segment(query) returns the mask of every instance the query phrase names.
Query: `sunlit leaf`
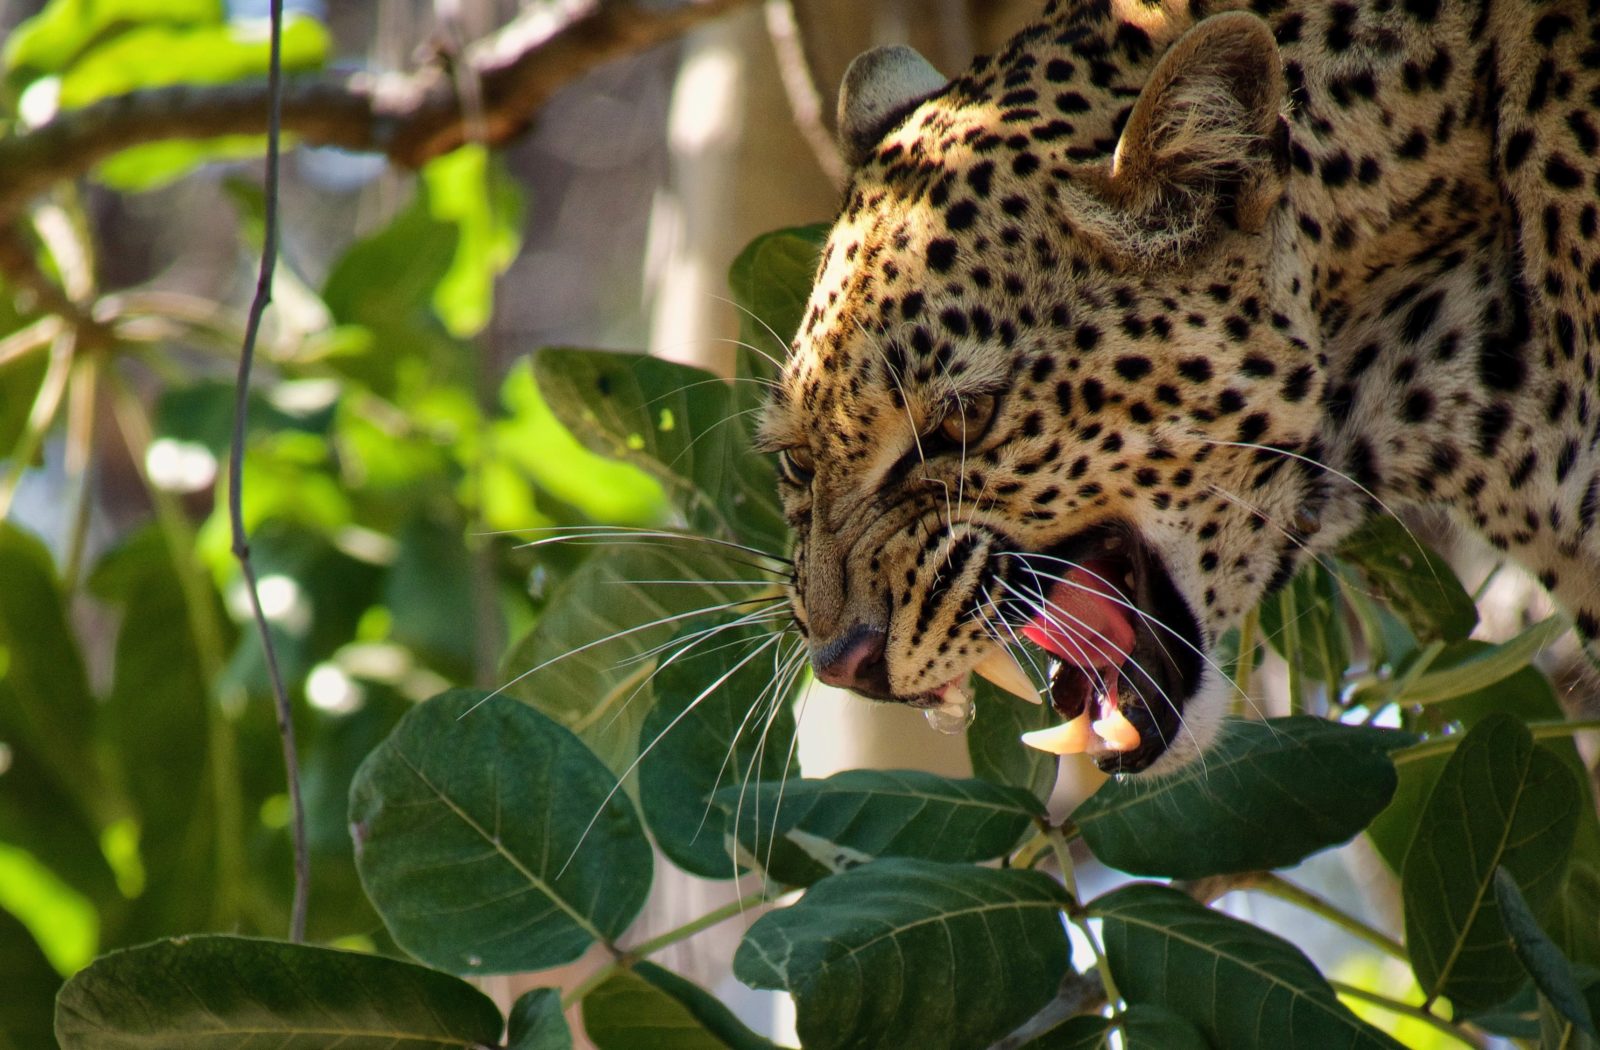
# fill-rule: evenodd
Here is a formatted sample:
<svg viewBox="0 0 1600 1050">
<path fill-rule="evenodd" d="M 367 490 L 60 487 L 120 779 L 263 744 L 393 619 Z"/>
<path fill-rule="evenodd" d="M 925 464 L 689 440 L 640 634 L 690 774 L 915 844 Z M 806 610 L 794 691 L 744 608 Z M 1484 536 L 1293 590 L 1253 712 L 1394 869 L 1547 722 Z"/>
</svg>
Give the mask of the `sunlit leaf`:
<svg viewBox="0 0 1600 1050">
<path fill-rule="evenodd" d="M 1043 812 L 1040 802 L 1026 791 L 976 779 L 953 779 L 918 770 L 846 770 L 823 780 L 793 779 L 727 787 L 718 792 L 717 802 L 736 824 L 742 849 L 761 863 L 772 877 L 787 885 L 803 885 L 882 857 L 910 857 L 943 862 L 976 862 L 997 858 L 1012 849 Z"/>
<path fill-rule="evenodd" d="M 4 60 L 7 72 L 20 79 L 66 69 L 88 46 L 139 26 L 151 24 L 200 25 L 217 23 L 224 16 L 223 0 L 50 0 L 37 14 L 18 25 L 4 45 Z"/>
<path fill-rule="evenodd" d="M 734 974 L 751 987 L 789 990 L 796 1000 L 799 1036 L 808 1050 L 871 1046 L 980 1047 L 1009 1032 L 1050 999 L 1068 968 L 1067 940 L 1059 911 L 1069 903 L 1061 885 L 1039 873 L 889 858 L 817 882 L 797 904 L 765 915 L 750 928 L 734 959 Z"/>
<path fill-rule="evenodd" d="M 1263 721 L 1230 721 L 1204 757 L 1165 777 L 1106 782 L 1072 814 L 1097 858 L 1133 874 L 1193 878 L 1286 866 L 1356 835 L 1390 802 L 1397 780 L 1388 752 L 1415 739 L 1400 732 L 1342 725 L 1317 718 L 1298 716 Z"/>
<path fill-rule="evenodd" d="M 1022 744 L 1019 738 L 1023 733 L 1047 727 L 1060 720 L 1049 703 L 1029 704 L 982 679 L 973 680 L 976 715 L 966 732 L 966 745 L 975 775 L 989 781 L 1023 788 L 1042 800 L 1048 800 L 1056 782 L 1059 760 L 1057 756 Z"/>
<path fill-rule="evenodd" d="M 590 452 L 555 418 L 534 381 L 531 362 L 524 358 L 511 369 L 501 388 L 501 401 L 507 415 L 492 424 L 493 456 L 499 456 L 525 474 L 542 490 L 585 513 L 593 521 L 623 525 L 643 525 L 663 522 L 667 512 L 667 500 L 657 480 L 636 467 Z M 500 527 L 526 527 L 527 522 L 506 522 Z"/>
<path fill-rule="evenodd" d="M 75 109 L 109 96 L 175 84 L 216 84 L 266 75 L 269 62 L 269 42 L 265 21 L 181 25 L 154 23 L 133 27 L 87 52 L 61 77 L 59 99 L 62 109 Z M 323 24 L 302 14 L 288 14 L 283 24 L 282 49 L 283 68 L 290 72 L 319 68 L 326 58 L 331 39 Z"/>
<path fill-rule="evenodd" d="M 737 419 L 732 384 L 694 368 L 654 357 L 567 349 L 545 349 L 534 357 L 535 377 L 551 408 L 572 433 L 590 450 L 635 465 L 654 475 L 693 528 L 726 538 L 739 538 L 769 552 L 783 550 L 788 534 L 778 509 L 773 468 L 768 458 L 751 453 Z"/>
<path fill-rule="evenodd" d="M 1445 995 L 1460 1008 L 1487 1008 L 1507 999 L 1525 979 L 1513 953 L 1492 889 L 1495 868 L 1506 867 L 1534 909 L 1544 908 L 1560 883 L 1577 823 L 1581 794 L 1576 777 L 1553 752 L 1535 743 L 1527 729 L 1510 716 L 1493 715 L 1478 723 L 1457 746 L 1436 781 L 1403 867 L 1402 884 L 1407 944 L 1418 980 L 1429 997 Z"/>
<path fill-rule="evenodd" d="M 1563 1016 L 1592 1038 L 1600 1038 L 1577 976 L 1570 962 L 1540 926 L 1515 880 L 1504 867 L 1496 867 L 1493 878 L 1494 898 L 1515 953 L 1543 995 Z"/>
<path fill-rule="evenodd" d="M 61 984 L 61 977 L 52 967 L 27 928 L 8 912 L 0 909 L 0 988 L 6 989 L 0 996 L 0 1050 L 34 1050 L 53 1046 L 53 1019 L 55 995 Z"/>
<path fill-rule="evenodd" d="M 1101 919 L 1105 952 L 1119 992 L 1132 1004 L 1155 1004 L 1192 1023 L 1213 1046 L 1242 1050 L 1318 1050 L 1329 1047 L 1396 1050 L 1399 1044 L 1361 1022 L 1342 1004 L 1314 965 L 1293 945 L 1261 929 L 1201 905 L 1187 895 L 1163 886 L 1135 883 L 1092 901 L 1089 912 Z"/>
<path fill-rule="evenodd" d="M 231 1050 L 263 1037 L 275 1045 L 338 1046 L 347 1050 L 385 1050 L 400 1045 L 418 1048 L 465 1048 L 497 1044 L 503 1022 L 489 998 L 458 978 L 394 959 L 274 941 L 218 936 L 194 936 L 156 943 L 104 956 L 67 983 L 57 1005 L 56 1028 L 63 1050 Z"/>
<path fill-rule="evenodd" d="M 730 832 L 728 814 L 711 800 L 719 786 L 799 776 L 794 756 L 795 722 L 791 705 L 797 678 L 791 675 L 786 684 L 774 672 L 782 657 L 792 657 L 798 643 L 791 639 L 784 645 L 768 628 L 731 626 L 713 635 L 704 632 L 734 622 L 726 616 L 709 621 L 689 621 L 689 632 L 675 639 L 671 652 L 693 644 L 686 654 L 663 664 L 652 686 L 657 701 L 641 726 L 640 797 L 641 808 L 659 846 L 676 865 L 704 878 L 730 878 L 741 870 L 730 857 L 724 838 Z"/>
<path fill-rule="evenodd" d="M 1339 554 L 1358 569 L 1369 587 L 1383 597 L 1420 638 L 1451 640 L 1466 638 L 1478 621 L 1476 605 L 1462 587 L 1449 564 L 1419 541 L 1400 521 L 1389 515 L 1376 515 L 1340 545 Z"/>
<path fill-rule="evenodd" d="M 478 333 L 488 321 L 493 308 L 494 279 L 510 265 L 519 250 L 523 208 L 520 189 L 483 145 L 469 143 L 428 163 L 420 173 L 427 186 L 429 210 L 435 219 L 455 224 L 459 231 L 455 257 L 434 291 L 433 306 L 451 334 L 462 338 Z"/>
<path fill-rule="evenodd" d="M 513 1005 L 509 1015 L 507 1050 L 572 1050 L 572 1036 L 562 1010 L 560 990 L 553 988 L 538 988 L 522 994 Z"/>
<path fill-rule="evenodd" d="M 350 814 L 363 884 L 397 943 L 417 958 L 457 973 L 491 973 L 541 969 L 574 960 L 595 941 L 611 941 L 627 927 L 643 904 L 651 880 L 652 854 L 629 800 L 615 790 L 615 778 L 571 733 L 526 705 L 472 690 L 455 690 L 436 697 L 410 712 L 361 768 L 352 787 Z"/>
<path fill-rule="evenodd" d="M 573 731 L 618 774 L 628 768 L 637 752 L 640 729 L 654 702 L 651 677 L 660 657 L 655 650 L 671 640 L 687 622 L 725 611 L 747 613 L 759 608 L 749 586 L 719 582 L 759 578 L 753 570 L 688 537 L 676 542 L 619 537 L 590 559 L 553 594 L 535 630 L 509 650 L 502 673 L 510 694 L 525 700 Z"/>
</svg>

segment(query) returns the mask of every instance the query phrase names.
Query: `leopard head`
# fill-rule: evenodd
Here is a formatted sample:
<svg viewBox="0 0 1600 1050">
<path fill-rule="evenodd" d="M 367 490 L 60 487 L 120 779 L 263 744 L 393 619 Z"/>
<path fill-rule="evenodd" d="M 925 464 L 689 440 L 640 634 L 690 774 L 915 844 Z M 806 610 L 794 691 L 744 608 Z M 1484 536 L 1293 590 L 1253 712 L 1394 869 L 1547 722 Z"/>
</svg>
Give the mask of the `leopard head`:
<svg viewBox="0 0 1600 1050">
<path fill-rule="evenodd" d="M 1284 197 L 1286 168 L 1285 79 L 1270 30 L 1255 16 L 1234 12 L 1189 25 L 1182 16 L 1140 29 L 1135 46 L 1118 16 L 1042 24 L 950 84 L 908 48 L 882 49 L 859 58 L 845 78 L 839 125 L 855 173 L 824 251 L 802 326 L 760 426 L 761 444 L 779 456 L 783 503 L 794 535 L 793 607 L 819 678 L 876 699 L 929 707 L 953 702 L 974 670 L 1036 700 L 1045 692 L 1064 722 L 1038 742 L 1053 751 L 1088 751 L 1104 769 L 1126 771 L 1177 766 L 1207 744 L 1231 691 L 1211 654 L 1219 636 L 1293 572 L 1324 497 L 1316 464 L 1323 375 Z"/>
</svg>

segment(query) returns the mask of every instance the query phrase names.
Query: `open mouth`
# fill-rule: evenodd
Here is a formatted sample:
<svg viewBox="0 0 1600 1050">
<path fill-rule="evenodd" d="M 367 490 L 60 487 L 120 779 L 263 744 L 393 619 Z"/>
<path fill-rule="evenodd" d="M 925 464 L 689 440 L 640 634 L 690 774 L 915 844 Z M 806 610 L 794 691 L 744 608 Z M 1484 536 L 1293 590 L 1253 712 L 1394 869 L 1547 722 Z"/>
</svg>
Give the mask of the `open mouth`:
<svg viewBox="0 0 1600 1050">
<path fill-rule="evenodd" d="M 1049 698 L 1062 723 L 1023 736 L 1029 745 L 1056 754 L 1086 753 L 1106 772 L 1136 772 L 1146 768 L 1165 752 L 1181 731 L 1184 705 L 1199 687 L 1202 665 L 1200 628 L 1159 557 L 1130 527 L 1097 526 L 1043 552 L 1009 554 L 1001 576 L 1001 612 L 1017 633 L 1050 654 Z M 998 649 L 974 671 L 1027 699 L 1037 699 L 1035 690 L 1010 653 Z"/>
</svg>

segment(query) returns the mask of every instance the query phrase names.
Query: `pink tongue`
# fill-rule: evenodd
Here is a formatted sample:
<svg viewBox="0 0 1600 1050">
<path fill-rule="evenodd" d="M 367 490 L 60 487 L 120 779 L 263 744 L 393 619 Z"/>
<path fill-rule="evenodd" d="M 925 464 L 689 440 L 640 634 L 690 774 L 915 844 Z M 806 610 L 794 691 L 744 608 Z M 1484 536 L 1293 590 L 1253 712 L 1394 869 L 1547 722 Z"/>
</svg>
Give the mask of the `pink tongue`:
<svg viewBox="0 0 1600 1050">
<path fill-rule="evenodd" d="M 1111 566 L 1102 562 L 1091 562 L 1068 573 L 1065 582 L 1057 584 L 1047 595 L 1047 606 L 1022 631 L 1023 635 L 1068 663 L 1084 668 L 1120 668 L 1135 644 L 1135 633 L 1125 601 L 1108 582 Z"/>
</svg>

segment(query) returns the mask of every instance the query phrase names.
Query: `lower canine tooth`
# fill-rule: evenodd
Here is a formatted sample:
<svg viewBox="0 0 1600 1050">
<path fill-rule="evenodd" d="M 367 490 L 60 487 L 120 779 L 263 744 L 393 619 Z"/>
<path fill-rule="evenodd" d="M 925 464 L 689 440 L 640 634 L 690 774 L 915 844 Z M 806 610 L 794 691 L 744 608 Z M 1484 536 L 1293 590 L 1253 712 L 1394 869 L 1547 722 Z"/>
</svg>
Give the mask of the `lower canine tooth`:
<svg viewBox="0 0 1600 1050">
<path fill-rule="evenodd" d="M 1112 708 L 1104 717 L 1092 723 L 1093 732 L 1113 751 L 1123 752 L 1136 749 L 1141 743 L 1141 736 L 1138 730 L 1118 708 Z"/>
<path fill-rule="evenodd" d="M 1059 725 L 1026 733 L 1021 736 L 1022 742 L 1033 748 L 1057 755 L 1078 754 L 1087 750 L 1091 737 L 1090 719 L 1087 710 L 1069 721 Z"/>
<path fill-rule="evenodd" d="M 1016 658 L 1005 645 L 996 645 L 985 658 L 973 667 L 974 672 L 997 686 L 1034 704 L 1041 703 L 1039 690 L 1021 667 Z"/>
</svg>

